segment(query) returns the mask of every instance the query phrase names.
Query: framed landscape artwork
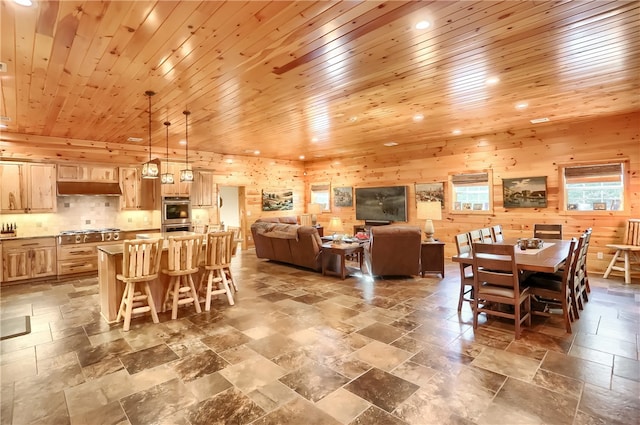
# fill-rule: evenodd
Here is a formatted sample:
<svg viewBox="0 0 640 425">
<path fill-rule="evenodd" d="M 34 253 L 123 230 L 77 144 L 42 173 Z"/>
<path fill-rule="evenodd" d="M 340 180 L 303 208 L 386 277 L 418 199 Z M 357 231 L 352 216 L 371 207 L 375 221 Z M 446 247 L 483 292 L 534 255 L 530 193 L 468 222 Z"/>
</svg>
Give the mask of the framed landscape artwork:
<svg viewBox="0 0 640 425">
<path fill-rule="evenodd" d="M 444 207 L 444 182 L 439 182 L 435 183 L 415 183 L 416 203 L 424 202 L 439 201 L 443 209 Z"/>
<path fill-rule="evenodd" d="M 504 208 L 534 208 L 547 206 L 546 176 L 542 177 L 533 177 L 510 179 L 503 179 L 503 200 Z"/>
<path fill-rule="evenodd" d="M 262 211 L 274 211 L 293 210 L 293 189 L 262 189 Z"/>
<path fill-rule="evenodd" d="M 356 219 L 368 221 L 407 221 L 407 186 L 391 186 L 389 187 L 355 188 L 356 210 Z"/>
<path fill-rule="evenodd" d="M 333 190 L 334 202 L 334 206 L 339 207 L 353 207 L 353 187 L 334 187 Z"/>
</svg>

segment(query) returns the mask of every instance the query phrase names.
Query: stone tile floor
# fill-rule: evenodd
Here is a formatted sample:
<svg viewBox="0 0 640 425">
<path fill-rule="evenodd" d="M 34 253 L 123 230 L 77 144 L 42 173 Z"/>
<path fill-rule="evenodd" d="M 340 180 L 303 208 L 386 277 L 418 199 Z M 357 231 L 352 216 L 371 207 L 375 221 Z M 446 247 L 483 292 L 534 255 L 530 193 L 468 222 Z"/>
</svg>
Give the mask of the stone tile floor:
<svg viewBox="0 0 640 425">
<path fill-rule="evenodd" d="M 159 325 L 142 318 L 133 320 L 131 332 L 106 323 L 99 314 L 97 278 L 86 278 L 2 287 L 1 318 L 31 315 L 32 333 L 0 342 L 1 401 L 0 420 L 2 424 L 381 424 L 628 424 L 640 422 L 640 369 L 638 358 L 640 315 L 640 285 L 624 285 L 619 278 L 605 280 L 591 275 L 592 292 L 573 334 L 565 334 L 560 317 L 537 318 L 519 341 L 513 339 L 513 325 L 507 321 L 483 320 L 474 333 L 468 304 L 459 316 L 456 310 L 458 287 L 457 264 L 447 264 L 447 278 L 372 279 L 360 276 L 341 279 L 257 259 L 253 251 L 246 251 L 232 261 L 240 291 L 232 308 L 219 298 L 210 313 L 195 314 L 192 308 L 182 307 L 176 322 L 165 312 Z"/>
</svg>

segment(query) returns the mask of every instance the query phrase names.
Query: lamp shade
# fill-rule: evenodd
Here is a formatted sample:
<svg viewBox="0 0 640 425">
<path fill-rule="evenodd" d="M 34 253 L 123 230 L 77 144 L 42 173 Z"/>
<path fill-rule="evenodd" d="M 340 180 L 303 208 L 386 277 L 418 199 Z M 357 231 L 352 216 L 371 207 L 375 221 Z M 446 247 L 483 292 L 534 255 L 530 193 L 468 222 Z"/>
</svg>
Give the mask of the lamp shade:
<svg viewBox="0 0 640 425">
<path fill-rule="evenodd" d="M 307 212 L 310 214 L 321 214 L 323 205 L 322 204 L 314 203 L 311 203 L 307 204 Z"/>
<path fill-rule="evenodd" d="M 340 217 L 332 217 L 330 220 L 327 230 L 330 232 L 340 232 L 344 229 L 342 221 Z"/>
<path fill-rule="evenodd" d="M 417 218 L 420 219 L 443 220 L 442 219 L 441 203 L 436 201 L 437 202 L 422 202 L 418 203 L 417 208 Z"/>
</svg>

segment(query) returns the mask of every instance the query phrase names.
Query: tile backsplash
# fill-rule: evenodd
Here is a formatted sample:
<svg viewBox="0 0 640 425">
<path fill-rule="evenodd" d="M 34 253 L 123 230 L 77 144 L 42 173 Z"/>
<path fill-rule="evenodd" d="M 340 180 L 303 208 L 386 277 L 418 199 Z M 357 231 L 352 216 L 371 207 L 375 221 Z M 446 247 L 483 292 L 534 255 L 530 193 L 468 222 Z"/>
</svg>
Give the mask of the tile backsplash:
<svg viewBox="0 0 640 425">
<path fill-rule="evenodd" d="M 161 224 L 160 211 L 119 211 L 119 198 L 115 197 L 90 196 L 66 196 L 57 198 L 57 212 L 53 213 L 27 214 L 1 214 L 0 223 L 15 223 L 17 227 L 17 236 L 22 237 L 55 235 L 64 230 L 78 230 L 108 228 L 118 228 L 124 230 L 131 230 L 155 228 L 160 228 Z"/>
</svg>

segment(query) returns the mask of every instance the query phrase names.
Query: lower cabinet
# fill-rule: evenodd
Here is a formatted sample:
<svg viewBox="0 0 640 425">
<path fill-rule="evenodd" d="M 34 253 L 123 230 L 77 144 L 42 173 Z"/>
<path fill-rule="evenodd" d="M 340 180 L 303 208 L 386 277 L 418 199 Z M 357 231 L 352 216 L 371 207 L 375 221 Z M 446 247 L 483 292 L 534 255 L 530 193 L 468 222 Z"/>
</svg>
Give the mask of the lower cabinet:
<svg viewBox="0 0 640 425">
<path fill-rule="evenodd" d="M 3 241 L 2 257 L 3 277 L 2 282 L 10 282 L 56 275 L 56 245 L 55 238 L 51 237 L 44 238 L 34 238 L 15 240 Z"/>
<path fill-rule="evenodd" d="M 62 245 L 58 246 L 57 259 L 57 274 L 60 276 L 72 274 L 96 271 L 98 266 L 97 244 L 84 244 L 80 245 Z"/>
</svg>

